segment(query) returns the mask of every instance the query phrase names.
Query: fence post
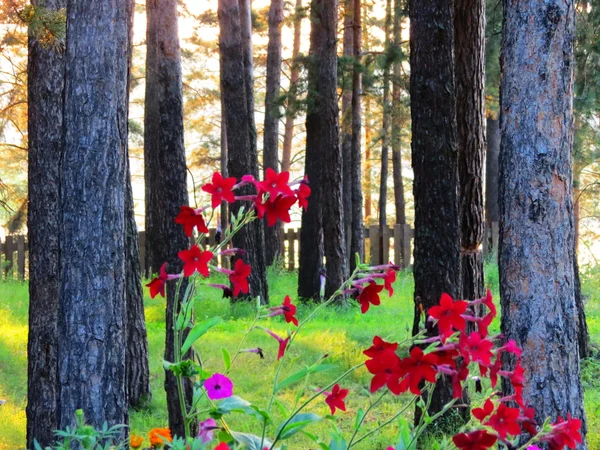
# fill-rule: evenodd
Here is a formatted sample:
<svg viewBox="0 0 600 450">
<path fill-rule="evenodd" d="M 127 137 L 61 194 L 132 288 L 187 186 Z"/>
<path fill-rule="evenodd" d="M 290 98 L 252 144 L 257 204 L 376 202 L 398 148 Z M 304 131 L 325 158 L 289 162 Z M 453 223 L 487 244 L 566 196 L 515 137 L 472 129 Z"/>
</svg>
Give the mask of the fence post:
<svg viewBox="0 0 600 450">
<path fill-rule="evenodd" d="M 382 234 L 381 238 L 382 244 L 381 258 L 380 263 L 383 264 L 387 264 L 390 260 L 390 242 L 391 230 L 389 225 L 385 224 L 382 230 Z"/>
<path fill-rule="evenodd" d="M 290 271 L 296 270 L 295 269 L 295 247 L 294 249 L 296 230 L 294 229 L 289 229 L 287 232 L 288 244 L 289 266 L 288 266 Z"/>
<path fill-rule="evenodd" d="M 14 239 L 12 235 L 7 235 L 6 238 L 4 247 L 5 263 L 6 265 L 4 271 L 5 275 L 7 277 L 13 266 L 13 257 L 14 243 Z"/>
<path fill-rule="evenodd" d="M 412 230 L 408 224 L 403 224 L 402 251 L 402 255 L 403 267 L 406 268 L 410 267 L 411 263 L 411 246 Z"/>
<path fill-rule="evenodd" d="M 142 277 L 147 278 L 150 276 L 147 272 L 146 259 L 146 240 L 145 231 L 138 231 L 138 242 L 139 252 L 140 264 L 142 275 Z"/>
<path fill-rule="evenodd" d="M 18 275 L 20 280 L 23 281 L 25 278 L 25 236 L 20 234 L 17 238 L 17 259 Z"/>
<path fill-rule="evenodd" d="M 375 265 L 379 264 L 380 260 L 381 251 L 380 246 L 380 240 L 379 225 L 374 225 L 369 228 L 370 257 L 370 264 Z"/>
</svg>

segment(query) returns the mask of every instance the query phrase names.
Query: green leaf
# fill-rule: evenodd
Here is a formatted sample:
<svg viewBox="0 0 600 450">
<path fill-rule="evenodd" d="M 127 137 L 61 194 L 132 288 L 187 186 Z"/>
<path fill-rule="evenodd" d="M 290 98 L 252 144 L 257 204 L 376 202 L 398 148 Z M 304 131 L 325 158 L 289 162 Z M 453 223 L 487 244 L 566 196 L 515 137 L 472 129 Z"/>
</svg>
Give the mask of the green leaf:
<svg viewBox="0 0 600 450">
<path fill-rule="evenodd" d="M 227 398 L 220 401 L 217 407 L 218 411 L 223 414 L 229 413 L 234 411 L 241 412 L 245 412 L 246 408 L 252 404 L 238 396 L 232 396 Z"/>
<path fill-rule="evenodd" d="M 365 413 L 363 409 L 361 408 L 359 408 L 359 410 L 357 412 L 354 425 L 354 429 L 357 430 L 360 426 L 364 417 Z"/>
<path fill-rule="evenodd" d="M 322 419 L 319 415 L 312 413 L 301 413 L 293 417 L 285 426 L 281 425 L 278 430 L 277 434 L 281 440 L 287 439 L 292 436 L 301 431 L 307 426 L 311 424 L 319 421 Z"/>
<path fill-rule="evenodd" d="M 275 392 L 277 392 L 284 388 L 301 380 L 305 377 L 310 373 L 310 368 L 306 367 L 296 372 L 277 384 L 275 388 Z"/>
<path fill-rule="evenodd" d="M 231 366 L 231 357 L 229 353 L 226 348 L 223 347 L 221 350 L 222 350 L 223 358 L 225 369 L 226 372 L 230 370 Z"/>
<path fill-rule="evenodd" d="M 274 401 L 280 412 L 283 417 L 287 417 L 288 413 L 288 411 L 284 404 L 278 399 L 274 397 Z"/>
<path fill-rule="evenodd" d="M 234 440 L 244 448 L 250 450 L 263 450 L 261 447 L 261 437 L 252 434 L 236 432 L 232 432 L 232 436 Z M 266 448 L 271 448 L 273 442 L 265 438 L 263 444 Z"/>
<path fill-rule="evenodd" d="M 204 335 L 208 330 L 221 322 L 221 317 L 213 317 L 195 325 L 189 333 L 186 339 L 181 348 L 181 354 L 184 355 L 198 339 Z"/>
<path fill-rule="evenodd" d="M 347 444 L 345 440 L 341 435 L 342 434 L 337 434 L 332 437 L 332 439 L 329 445 L 329 449 L 332 450 L 347 450 L 348 448 Z"/>
</svg>

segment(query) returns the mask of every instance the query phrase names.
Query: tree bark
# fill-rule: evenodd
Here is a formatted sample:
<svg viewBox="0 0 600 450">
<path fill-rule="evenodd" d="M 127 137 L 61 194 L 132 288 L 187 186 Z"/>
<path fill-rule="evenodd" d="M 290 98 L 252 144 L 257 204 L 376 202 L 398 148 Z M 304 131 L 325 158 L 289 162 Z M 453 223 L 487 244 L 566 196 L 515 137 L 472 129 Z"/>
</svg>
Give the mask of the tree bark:
<svg viewBox="0 0 600 450">
<path fill-rule="evenodd" d="M 493 236 L 493 231 L 492 224 L 499 221 L 499 200 L 498 185 L 500 142 L 500 134 L 499 119 L 488 116 L 486 129 L 487 139 L 486 169 L 485 212 L 485 217 L 487 229 L 486 241 L 484 243 L 486 248 L 485 253 L 490 254 L 499 250 L 493 246 L 495 240 Z"/>
<path fill-rule="evenodd" d="M 51 445 L 55 437 L 54 432 L 58 427 L 58 384 L 57 333 L 59 286 L 58 276 L 60 248 L 59 244 L 60 222 L 60 163 L 63 150 L 63 124 L 64 60 L 64 48 L 42 45 L 31 32 L 29 36 L 28 67 L 28 222 L 29 262 L 29 314 L 28 355 L 27 422 L 27 448 L 33 448 L 33 440 L 37 439 L 42 448 Z M 57 10 L 66 6 L 66 0 L 34 0 L 31 5 L 38 6 L 42 4 L 47 8 Z"/>
<path fill-rule="evenodd" d="M 278 103 L 280 92 L 281 79 L 282 45 L 281 31 L 283 20 L 283 0 L 271 0 L 269 15 L 269 38 L 267 56 L 267 67 L 264 130 L 263 162 L 264 172 L 268 168 L 279 171 L 278 153 L 279 133 L 279 110 Z M 274 226 L 268 227 L 265 220 L 264 224 L 266 265 L 270 266 L 278 256 L 282 254 L 281 243 L 282 224 L 279 220 Z"/>
<path fill-rule="evenodd" d="M 302 0 L 296 0 L 295 14 L 294 19 L 294 35 L 291 67 L 290 80 L 290 86 L 288 94 L 288 104 L 286 112 L 286 117 L 282 157 L 282 171 L 289 171 L 291 166 L 291 159 L 292 143 L 294 135 L 294 121 L 296 117 L 296 93 L 298 81 L 300 77 L 300 68 L 298 62 L 298 57 L 300 53 L 301 33 L 301 27 L 303 15 L 302 10 Z"/>
<path fill-rule="evenodd" d="M 164 262 L 168 262 L 168 272 L 177 274 L 183 268 L 176 252 L 188 247 L 189 242 L 182 229 L 174 220 L 181 205 L 188 205 L 187 174 L 184 139 L 181 61 L 178 32 L 177 0 L 148 0 L 146 5 L 147 25 L 146 89 L 144 127 L 144 163 L 146 186 L 145 206 L 146 212 L 146 253 L 147 269 L 149 273 L 156 273 Z M 165 387 L 169 417 L 169 426 L 172 432 L 180 436 L 184 434 L 183 416 L 180 411 L 176 380 L 171 371 L 166 371 Z M 175 298 L 176 281 L 167 282 L 165 360 L 170 361 L 174 360 L 172 317 L 176 313 L 181 300 Z M 188 381 L 185 385 L 186 403 L 192 403 L 192 386 Z"/>
<path fill-rule="evenodd" d="M 585 420 L 577 343 L 577 313 L 574 296 L 572 166 L 571 154 L 573 142 L 573 48 L 575 28 L 574 16 L 575 6 L 573 0 L 559 0 L 548 3 L 527 0 L 516 3 L 505 1 L 504 6 L 501 101 L 500 204 L 500 231 L 499 260 L 502 315 L 501 328 L 506 339 L 514 339 L 523 350 L 521 361 L 526 377 L 523 393 L 525 403 L 535 408 L 537 420 L 541 423 L 544 418 L 571 415 L 582 420 L 582 434 L 584 441 L 578 448 L 585 448 Z"/>
<path fill-rule="evenodd" d="M 227 129 L 228 159 L 228 175 L 239 179 L 247 173 L 258 179 L 258 160 L 256 148 L 256 133 L 253 116 L 253 99 L 247 99 L 249 95 L 253 97 L 252 86 L 252 68 L 246 66 L 251 63 L 251 43 L 247 41 L 251 33 L 247 29 L 250 24 L 249 9 L 242 9 L 237 0 L 219 0 L 220 46 L 222 61 L 221 82 Z M 237 233 L 233 240 L 233 247 L 244 248 L 247 252 L 243 257 L 244 261 L 253 267 L 249 279 L 250 297 L 260 296 L 263 303 L 268 303 L 268 288 L 266 278 L 266 268 L 264 256 L 264 235 L 262 221 L 254 221 Z M 253 190 L 249 185 L 240 189 L 240 195 L 252 194 Z M 231 213 L 237 215 L 241 204 L 237 203 L 230 205 Z"/>
<path fill-rule="evenodd" d="M 406 220 L 404 191 L 402 169 L 402 161 L 401 152 L 402 144 L 401 139 L 402 130 L 405 122 L 401 95 L 402 91 L 401 84 L 402 61 L 395 61 L 393 69 L 392 110 L 391 141 L 393 174 L 395 211 L 396 217 L 396 224 L 405 224 Z M 393 28 L 394 40 L 394 44 L 396 55 L 400 55 L 401 30 L 402 18 L 402 8 L 403 0 L 395 0 L 394 11 L 394 23 Z M 395 263 L 399 263 L 397 255 Z"/>
<path fill-rule="evenodd" d="M 458 156 L 456 146 L 456 102 L 454 76 L 454 47 L 453 4 L 444 0 L 409 0 L 410 22 L 410 40 L 412 143 L 412 162 L 414 173 L 415 225 L 414 250 L 415 310 L 413 333 L 417 333 L 423 325 L 431 336 L 438 333 L 430 323 L 420 321 L 427 315 L 420 313 L 438 304 L 441 294 L 445 292 L 455 298 L 460 294 L 460 242 L 458 188 Z M 439 380 L 432 397 L 430 412 L 438 411 L 453 397 L 450 380 L 444 377 Z"/>
<path fill-rule="evenodd" d="M 128 423 L 125 361 L 126 357 L 125 248 L 125 160 L 127 141 L 127 73 L 128 23 L 126 2 L 97 1 L 70 2 L 67 13 L 67 38 L 65 58 L 64 118 L 63 128 L 64 150 L 60 171 L 60 239 L 58 331 L 59 391 L 58 429 L 75 424 L 75 409 L 83 409 L 87 422 L 96 427 Z"/>
<path fill-rule="evenodd" d="M 352 79 L 354 68 L 343 75 L 342 93 L 341 134 L 342 147 L 343 181 L 344 221 L 344 227 L 346 235 L 346 250 L 350 250 L 352 231 L 352 148 Z M 343 56 L 348 61 L 352 60 L 355 65 L 353 48 L 354 40 L 354 26 L 353 22 L 354 18 L 354 0 L 344 0 L 343 5 L 344 16 L 343 41 Z"/>
<path fill-rule="evenodd" d="M 350 242 L 350 252 L 349 259 L 351 272 L 356 268 L 356 260 L 355 255 L 358 255 L 361 261 L 364 261 L 364 234 L 363 211 L 363 201 L 361 179 L 361 104 L 360 96 L 361 94 L 361 71 L 360 67 L 361 59 L 361 35 L 362 31 L 361 16 L 362 3 L 361 0 L 354 0 L 354 31 L 353 35 L 354 43 L 353 47 L 355 63 L 353 72 L 352 89 L 352 145 L 351 149 L 352 155 L 351 166 L 352 190 L 352 234 Z"/>
<path fill-rule="evenodd" d="M 382 139 L 381 156 L 380 188 L 379 205 L 379 225 L 383 232 L 383 227 L 387 225 L 387 188 L 388 170 L 389 148 L 390 114 L 391 114 L 390 93 L 390 65 L 386 60 L 385 64 L 383 78 L 383 96 L 382 100 L 383 110 L 383 118 L 381 138 Z M 390 36 L 392 24 L 392 0 L 386 0 L 386 15 L 384 31 L 385 31 L 385 50 L 388 54 L 391 49 L 391 41 Z"/>
<path fill-rule="evenodd" d="M 483 259 L 481 247 L 484 235 L 483 168 L 485 149 L 485 0 L 456 0 L 454 20 L 455 44 L 456 113 L 457 127 L 457 146 L 459 157 L 459 186 L 461 233 L 461 298 L 473 300 L 482 297 L 484 293 Z"/>
<path fill-rule="evenodd" d="M 364 171 L 362 171 L 361 180 L 361 188 L 362 186 L 362 179 L 364 176 L 364 185 L 366 188 L 364 191 L 364 218 L 369 224 L 373 214 L 372 209 L 373 202 L 372 197 L 373 179 L 372 148 L 374 145 L 372 133 L 373 129 L 372 111 L 371 107 L 372 103 L 372 99 L 370 95 L 365 95 L 364 102 L 364 120 L 363 118 L 365 135 L 364 164 Z M 369 42 L 365 32 L 365 42 Z"/>
</svg>

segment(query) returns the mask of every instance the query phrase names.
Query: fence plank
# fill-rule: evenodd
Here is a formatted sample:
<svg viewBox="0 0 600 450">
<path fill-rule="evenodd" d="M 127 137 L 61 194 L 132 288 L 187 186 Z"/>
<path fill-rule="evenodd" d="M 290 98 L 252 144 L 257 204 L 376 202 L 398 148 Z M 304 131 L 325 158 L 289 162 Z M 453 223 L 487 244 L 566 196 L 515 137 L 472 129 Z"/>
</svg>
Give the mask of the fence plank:
<svg viewBox="0 0 600 450">
<path fill-rule="evenodd" d="M 25 235 L 19 235 L 16 239 L 17 260 L 18 274 L 20 280 L 25 280 Z"/>
<path fill-rule="evenodd" d="M 387 224 L 383 226 L 381 240 L 382 243 L 381 248 L 381 257 L 380 264 L 387 264 L 390 260 L 390 238 L 391 232 L 390 228 Z"/>
<path fill-rule="evenodd" d="M 380 240 L 379 225 L 374 225 L 369 228 L 370 257 L 370 265 L 376 265 L 380 263 L 380 254 L 381 256 L 380 247 Z"/>
<path fill-rule="evenodd" d="M 287 232 L 288 241 L 289 269 L 291 271 L 295 270 L 295 247 L 294 249 L 296 233 L 295 229 L 289 229 Z"/>
<path fill-rule="evenodd" d="M 412 230 L 409 225 L 405 224 L 403 226 L 402 249 L 402 258 L 403 268 L 407 268 L 411 266 L 411 248 Z"/>
<path fill-rule="evenodd" d="M 394 263 L 403 267 L 402 254 L 402 240 L 403 226 L 399 224 L 395 224 L 393 228 L 394 248 Z"/>
<path fill-rule="evenodd" d="M 14 240 L 13 235 L 7 235 L 6 238 L 4 248 L 5 264 L 5 277 L 12 270 L 13 262 Z"/>
</svg>

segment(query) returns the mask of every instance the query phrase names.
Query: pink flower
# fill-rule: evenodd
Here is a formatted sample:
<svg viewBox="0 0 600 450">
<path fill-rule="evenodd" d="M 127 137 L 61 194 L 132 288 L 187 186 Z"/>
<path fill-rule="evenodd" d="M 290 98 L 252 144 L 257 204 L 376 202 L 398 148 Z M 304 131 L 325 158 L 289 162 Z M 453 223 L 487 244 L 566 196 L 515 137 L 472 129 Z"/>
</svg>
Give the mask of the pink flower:
<svg viewBox="0 0 600 450">
<path fill-rule="evenodd" d="M 206 389 L 208 398 L 212 400 L 218 400 L 228 398 L 232 396 L 233 392 L 233 384 L 231 380 L 224 375 L 217 373 L 214 374 L 204 382 L 204 388 Z"/>
<path fill-rule="evenodd" d="M 201 439 L 203 444 L 210 442 L 213 438 L 213 434 L 214 430 L 219 429 L 216 422 L 212 417 L 208 419 L 199 423 L 199 427 L 198 438 Z"/>
<path fill-rule="evenodd" d="M 278 341 L 279 347 L 277 360 L 281 359 L 284 355 L 291 336 L 288 336 L 288 337 L 284 339 L 279 336 L 275 333 L 268 329 L 261 327 L 259 328 L 261 328 L 271 336 Z"/>
</svg>

